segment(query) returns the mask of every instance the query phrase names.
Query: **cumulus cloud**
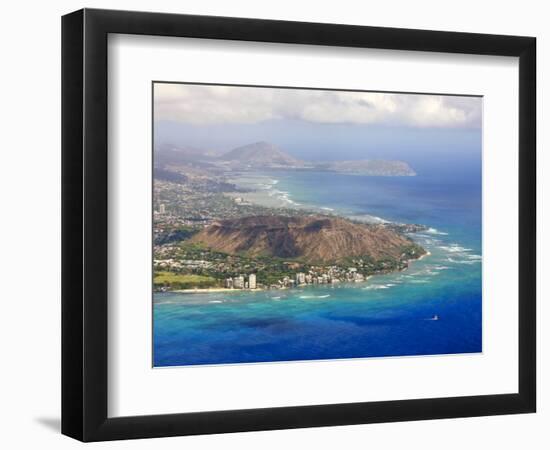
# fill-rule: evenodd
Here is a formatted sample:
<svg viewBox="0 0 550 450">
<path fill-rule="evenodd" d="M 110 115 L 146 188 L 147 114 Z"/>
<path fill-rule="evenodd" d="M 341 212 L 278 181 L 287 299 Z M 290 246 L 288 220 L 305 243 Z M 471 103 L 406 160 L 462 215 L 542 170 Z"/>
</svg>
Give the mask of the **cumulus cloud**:
<svg viewBox="0 0 550 450">
<path fill-rule="evenodd" d="M 214 124 L 224 123 L 247 124 L 274 119 L 298 119 L 318 123 L 376 124 L 402 126 L 423 127 L 479 128 L 481 124 L 481 98 L 452 96 L 309 90 L 175 84 L 156 83 L 154 95 L 155 120 L 168 120 L 193 124 Z"/>
</svg>

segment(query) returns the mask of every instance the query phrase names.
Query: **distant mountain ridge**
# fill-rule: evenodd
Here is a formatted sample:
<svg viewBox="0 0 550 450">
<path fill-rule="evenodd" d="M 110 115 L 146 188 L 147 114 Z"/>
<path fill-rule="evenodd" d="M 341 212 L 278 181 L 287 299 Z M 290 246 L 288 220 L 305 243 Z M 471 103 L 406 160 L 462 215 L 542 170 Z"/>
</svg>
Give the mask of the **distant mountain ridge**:
<svg viewBox="0 0 550 450">
<path fill-rule="evenodd" d="M 369 257 L 376 261 L 387 259 L 396 260 L 404 260 L 404 254 L 410 255 L 411 249 L 418 258 L 424 251 L 402 235 L 382 226 L 355 223 L 343 218 L 324 216 L 256 216 L 218 221 L 206 227 L 192 238 L 192 242 L 201 243 L 214 250 L 232 254 L 245 254 L 252 257 L 263 256 L 270 256 L 282 258 L 294 258 L 311 263 L 319 263 L 338 262 L 351 257 Z"/>
<path fill-rule="evenodd" d="M 222 155 L 220 159 L 227 161 L 235 161 L 246 164 L 253 165 L 267 165 L 294 166 L 303 165 L 303 162 L 289 155 L 273 144 L 263 141 L 261 141 L 236 148 Z"/>
<path fill-rule="evenodd" d="M 156 167 L 162 168 L 165 166 L 171 165 L 186 164 L 192 162 L 208 162 L 214 160 L 218 155 L 214 152 L 210 150 L 202 149 L 189 146 L 183 146 L 177 147 L 165 144 L 155 146 L 154 157 L 154 162 Z"/>
<path fill-rule="evenodd" d="M 235 170 L 258 169 L 293 169 L 331 171 L 336 172 L 372 176 L 415 176 L 415 172 L 406 162 L 397 160 L 351 160 L 329 161 L 303 161 L 293 157 L 274 144 L 263 141 L 238 147 L 220 155 L 219 152 L 191 147 L 172 147 L 168 145 L 163 145 L 156 148 L 155 153 L 155 167 L 163 168 L 171 166 L 181 166 L 191 163 L 213 169 L 217 168 L 221 170 L 228 169 Z"/>
</svg>

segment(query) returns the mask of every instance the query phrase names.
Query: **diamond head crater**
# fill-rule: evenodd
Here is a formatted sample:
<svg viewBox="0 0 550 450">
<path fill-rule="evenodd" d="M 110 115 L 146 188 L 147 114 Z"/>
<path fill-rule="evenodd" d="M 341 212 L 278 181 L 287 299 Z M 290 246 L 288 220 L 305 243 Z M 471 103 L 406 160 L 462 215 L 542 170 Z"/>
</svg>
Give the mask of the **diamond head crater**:
<svg viewBox="0 0 550 450">
<path fill-rule="evenodd" d="M 406 162 L 395 160 L 305 161 L 294 158 L 275 145 L 265 142 L 257 142 L 222 153 L 186 146 L 160 145 L 155 148 L 154 185 L 154 290 L 161 292 L 171 291 L 200 292 L 238 290 L 286 289 L 304 285 L 366 282 L 373 275 L 406 270 L 411 262 L 427 254 L 426 250 L 411 239 L 410 234 L 428 229 L 424 225 L 387 222 L 373 218 L 357 218 L 339 215 L 327 208 L 318 208 L 293 202 L 285 193 L 275 191 L 272 180 L 262 186 L 262 174 L 275 173 L 280 170 L 370 176 L 409 177 L 417 175 Z"/>
</svg>

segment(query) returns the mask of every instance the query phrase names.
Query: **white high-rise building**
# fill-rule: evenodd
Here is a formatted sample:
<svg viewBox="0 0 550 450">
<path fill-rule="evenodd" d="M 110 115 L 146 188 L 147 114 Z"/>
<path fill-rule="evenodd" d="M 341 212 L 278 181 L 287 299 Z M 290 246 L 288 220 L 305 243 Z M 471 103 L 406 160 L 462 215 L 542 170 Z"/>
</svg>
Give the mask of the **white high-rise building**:
<svg viewBox="0 0 550 450">
<path fill-rule="evenodd" d="M 159 213 L 161 214 L 165 214 L 166 211 L 165 204 L 160 204 L 159 207 Z"/>
<path fill-rule="evenodd" d="M 234 277 L 233 282 L 233 284 L 234 288 L 239 289 L 243 289 L 244 287 L 244 277 L 241 275 L 242 276 Z"/>
<path fill-rule="evenodd" d="M 249 289 L 256 289 L 257 285 L 256 284 L 256 275 L 254 274 L 250 274 L 248 283 L 249 285 Z"/>
<path fill-rule="evenodd" d="M 305 274 L 303 273 L 297 273 L 296 276 L 296 280 L 297 284 L 305 284 Z"/>
</svg>

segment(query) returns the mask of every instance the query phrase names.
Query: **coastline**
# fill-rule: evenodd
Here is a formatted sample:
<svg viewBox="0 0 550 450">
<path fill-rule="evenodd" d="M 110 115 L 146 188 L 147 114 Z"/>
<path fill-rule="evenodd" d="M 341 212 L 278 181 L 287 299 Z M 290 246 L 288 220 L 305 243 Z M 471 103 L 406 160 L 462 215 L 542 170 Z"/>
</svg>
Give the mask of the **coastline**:
<svg viewBox="0 0 550 450">
<path fill-rule="evenodd" d="M 321 286 L 324 287 L 345 284 L 351 285 L 356 284 L 362 285 L 372 278 L 378 275 L 386 275 L 389 273 L 377 273 L 366 276 L 364 280 L 352 282 L 348 281 L 339 281 L 335 283 L 319 284 L 304 284 L 292 287 L 282 287 L 274 289 L 266 288 L 246 289 L 224 288 L 208 288 L 204 289 L 198 288 L 187 289 L 171 290 L 158 293 L 198 294 L 221 293 L 242 293 L 244 292 L 249 293 L 254 292 L 277 291 L 310 287 L 317 287 Z M 423 258 L 432 255 L 428 250 L 426 253 L 418 258 L 406 260 L 409 263 L 422 260 Z M 389 272 L 390 274 L 399 272 L 399 269 L 393 272 Z M 407 267 L 401 271 L 407 270 L 409 268 Z"/>
<path fill-rule="evenodd" d="M 425 258 L 426 257 L 431 256 L 431 252 L 428 250 L 426 250 L 426 253 L 422 255 L 418 258 L 416 259 L 412 259 L 408 261 L 410 262 L 419 261 Z"/>
<path fill-rule="evenodd" d="M 187 289 L 171 290 L 163 292 L 165 293 L 186 293 L 184 294 L 193 293 L 199 294 L 204 293 L 212 293 L 233 292 L 253 292 L 257 291 L 258 292 L 266 290 L 262 288 L 250 289 L 245 289 L 223 288 L 208 288 L 204 289 L 196 288 Z"/>
<path fill-rule="evenodd" d="M 371 274 L 367 281 L 299 286 L 283 289 L 266 286 L 254 294 L 249 289 L 229 289 L 221 282 L 224 273 L 248 275 L 247 262 L 238 260 L 225 272 L 208 270 L 218 281 L 201 287 L 198 283 L 176 286 L 165 293 L 155 292 L 152 300 L 155 325 L 154 357 L 156 366 L 246 363 L 273 360 L 339 358 L 357 358 L 462 352 L 482 351 L 482 309 L 481 236 L 470 208 L 470 192 L 449 180 L 449 189 L 445 180 L 424 183 L 421 177 L 413 177 L 414 183 L 397 183 L 376 189 L 376 182 L 345 185 L 347 178 L 334 177 L 342 182 L 342 192 L 324 197 L 316 194 L 314 177 L 304 178 L 302 192 L 302 175 L 297 182 L 278 173 L 272 179 L 281 178 L 274 189 L 289 191 L 289 198 L 305 205 L 311 202 L 324 207 L 335 206 L 331 214 L 346 215 L 347 210 L 362 215 L 374 211 L 397 224 L 425 224 L 432 228 L 416 231 L 395 228 L 412 241 L 406 251 L 394 255 L 408 266 L 401 270 L 390 270 L 404 264 L 388 264 L 388 272 Z M 252 268 L 265 283 L 282 277 L 265 270 L 253 263 Z M 283 201 L 269 196 L 267 188 L 254 195 L 255 200 Z M 234 202 L 232 209 L 238 212 L 241 204 L 250 201 L 248 191 Z M 185 259 L 215 260 L 209 255 L 189 252 Z M 282 266 L 291 280 L 302 268 Z M 383 269 L 382 265 L 364 265 L 365 274 L 376 269 Z M 413 242 L 425 249 L 413 253 Z M 255 207 L 243 205 L 242 211 L 253 211 Z M 312 271 L 327 272 L 323 267 Z M 181 343 L 191 343 L 199 349 Z M 460 191 L 455 200 L 454 191 Z"/>
<path fill-rule="evenodd" d="M 258 176 L 255 182 L 251 182 L 249 178 L 232 177 L 229 182 L 243 189 L 251 189 L 247 192 L 225 192 L 223 195 L 235 202 L 239 197 L 246 204 L 250 204 L 265 208 L 280 209 L 292 209 L 302 213 L 310 213 L 340 217 L 350 220 L 362 222 L 369 224 L 391 223 L 391 221 L 385 219 L 371 214 L 365 214 L 357 215 L 349 211 L 341 210 L 334 206 L 324 206 L 307 203 L 299 203 L 291 198 L 291 192 L 281 190 L 276 188 L 280 181 L 266 175 Z"/>
<path fill-rule="evenodd" d="M 242 178 L 236 177 L 229 181 L 240 187 L 253 190 L 246 192 L 229 192 L 223 193 L 226 197 L 238 202 L 253 204 L 264 207 L 271 208 L 290 208 L 299 211 L 308 211 L 339 216 L 345 218 L 349 217 L 344 213 L 328 207 L 301 204 L 289 199 L 290 193 L 276 189 L 275 187 L 280 181 L 266 175 L 262 175 L 252 182 L 246 178 L 244 184 Z M 220 287 L 208 288 L 198 288 L 167 290 L 166 293 L 190 294 L 233 293 L 276 291 L 304 287 L 318 287 L 314 284 L 307 284 L 298 286 L 273 288 L 265 287 L 253 289 L 240 289 Z M 369 279 L 378 275 L 387 275 L 388 273 L 404 271 L 410 267 L 407 267 L 389 272 L 382 272 L 376 273 L 366 276 L 363 281 L 355 282 L 349 284 L 365 284 Z M 362 218 L 368 217 L 367 223 L 392 223 L 381 218 L 365 214 Z M 425 253 L 417 258 L 413 258 L 406 260 L 407 264 L 421 260 L 432 254 L 427 249 Z M 338 281 L 334 284 L 341 284 L 347 281 Z"/>
<path fill-rule="evenodd" d="M 268 208 L 283 209 L 289 208 L 299 211 L 306 211 L 325 214 L 334 212 L 333 208 L 301 203 L 292 199 L 292 194 L 288 191 L 279 189 L 278 186 L 280 180 L 275 178 L 275 174 L 264 174 L 258 175 L 252 178 L 246 176 L 246 173 L 230 178 L 229 182 L 243 189 L 250 189 L 249 192 L 236 193 L 228 192 L 224 193 L 225 196 L 234 200 L 239 197 L 246 202 L 259 206 Z"/>
</svg>

